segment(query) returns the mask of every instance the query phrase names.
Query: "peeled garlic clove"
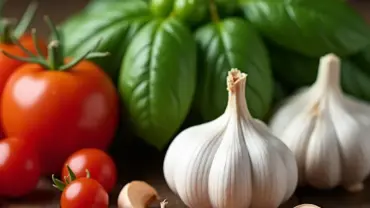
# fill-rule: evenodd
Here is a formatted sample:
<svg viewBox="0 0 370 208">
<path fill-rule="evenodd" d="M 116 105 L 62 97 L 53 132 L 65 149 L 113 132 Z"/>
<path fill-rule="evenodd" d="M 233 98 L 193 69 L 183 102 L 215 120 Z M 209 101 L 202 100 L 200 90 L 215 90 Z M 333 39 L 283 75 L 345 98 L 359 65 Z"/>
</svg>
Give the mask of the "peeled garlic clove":
<svg viewBox="0 0 370 208">
<path fill-rule="evenodd" d="M 343 93 L 340 87 L 340 59 L 331 53 L 321 58 L 317 80 L 312 86 L 301 90 L 291 98 L 287 100 L 284 104 L 276 113 L 270 121 L 270 127 L 275 135 L 279 138 L 291 149 L 295 156 L 298 165 L 300 185 L 307 184 L 317 188 L 331 188 L 341 185 L 350 191 L 360 191 L 363 187 L 362 181 L 370 174 L 370 140 L 368 136 L 370 133 L 370 106 L 364 102 L 348 96 Z"/>
<path fill-rule="evenodd" d="M 125 185 L 121 191 L 118 198 L 118 207 L 121 208 L 145 208 L 151 203 L 154 201 L 159 199 L 159 196 L 156 190 L 151 186 L 145 182 L 141 181 L 134 181 Z"/>
<path fill-rule="evenodd" d="M 164 160 L 164 176 L 169 186 L 189 208 L 210 208 L 215 207 L 219 208 L 242 207 L 277 207 L 292 195 L 297 183 L 297 166 L 293 155 L 286 145 L 273 135 L 265 124 L 258 120 L 252 118 L 249 112 L 245 98 L 246 75 L 233 68 L 228 74 L 227 81 L 229 96 L 228 104 L 223 115 L 211 122 L 191 127 L 181 132 L 170 145 Z"/>
<path fill-rule="evenodd" d="M 317 206 L 312 204 L 302 204 L 294 207 L 295 208 L 321 208 Z"/>
</svg>

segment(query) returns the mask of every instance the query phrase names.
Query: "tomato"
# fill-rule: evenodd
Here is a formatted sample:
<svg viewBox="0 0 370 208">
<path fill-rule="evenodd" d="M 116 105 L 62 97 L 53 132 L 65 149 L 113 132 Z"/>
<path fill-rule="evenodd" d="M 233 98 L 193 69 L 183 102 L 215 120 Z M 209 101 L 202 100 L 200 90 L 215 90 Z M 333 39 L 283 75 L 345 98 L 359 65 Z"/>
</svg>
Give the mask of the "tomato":
<svg viewBox="0 0 370 208">
<path fill-rule="evenodd" d="M 26 29 L 33 18 L 36 10 L 37 5 L 35 3 L 31 3 L 27 9 L 22 19 L 16 27 L 7 21 L 8 20 L 1 19 L 4 20 L 1 26 L 2 32 L 0 39 L 0 49 L 12 54 L 22 57 L 29 57 L 25 52 L 12 42 L 10 36 L 16 37 L 19 42 L 27 49 L 35 55 L 37 51 L 31 35 L 29 34 L 24 34 L 25 29 Z M 24 63 L 23 61 L 12 59 L 8 57 L 1 53 L 0 56 L 0 64 L 1 68 L 0 73 L 0 95 L 2 94 L 3 90 L 8 79 L 11 75 L 18 67 Z M 39 50 L 42 55 L 47 55 L 47 47 L 45 42 L 41 39 L 37 42 Z M 0 122 L 0 138 L 5 136 Z"/>
<path fill-rule="evenodd" d="M 0 64 L 1 68 L 0 73 L 0 94 L 1 94 L 10 75 L 20 66 L 21 66 L 24 62 L 14 59 L 12 59 L 8 57 L 1 53 L 0 54 Z M 0 49 L 12 54 L 15 55 L 23 57 L 27 57 L 27 56 L 17 45 L 11 44 L 1 43 L 0 41 Z M 32 37 L 29 35 L 23 35 L 19 40 L 22 45 L 33 53 L 36 53 L 36 50 L 32 41 Z M 47 47 L 45 43 L 41 40 L 38 43 L 43 54 L 44 56 L 47 52 Z"/>
<path fill-rule="evenodd" d="M 29 144 L 27 144 L 22 140 L 14 138 L 7 138 L 0 141 L 0 195 L 8 197 L 19 197 L 25 195 L 29 193 L 36 188 L 40 175 L 40 167 L 38 155 L 34 148 Z"/>
<path fill-rule="evenodd" d="M 45 18 L 52 31 L 52 40 L 48 46 L 48 58 L 40 57 L 34 57 L 18 68 L 9 79 L 4 89 L 1 101 L 1 111 L 4 130 L 7 135 L 23 139 L 29 143 L 35 144 L 40 156 L 40 160 L 43 174 L 48 174 L 58 172 L 62 169 L 64 163 L 69 156 L 76 151 L 83 148 L 89 148 L 106 149 L 113 139 L 118 122 L 118 94 L 111 80 L 100 67 L 85 58 L 88 54 L 75 58 L 67 58 L 63 56 L 61 36 L 49 18 Z M 90 57 L 96 56 L 101 57 L 103 53 L 93 53 Z M 15 57 L 3 52 L 6 55 L 15 59 L 22 59 L 19 57 Z"/>
<path fill-rule="evenodd" d="M 67 185 L 62 194 L 60 202 L 62 208 L 89 208 L 87 207 L 96 208 L 107 208 L 109 205 L 109 194 L 105 191 L 104 187 L 95 180 L 90 178 L 80 178 L 73 181 Z"/>
<path fill-rule="evenodd" d="M 109 204 L 109 196 L 102 185 L 94 179 L 92 179 L 89 170 L 86 170 L 85 177 L 77 178 L 75 174 L 69 166 L 67 166 L 68 174 L 65 178 L 65 182 L 55 178 L 53 174 L 52 179 L 54 183 L 53 186 L 61 191 L 62 191 L 60 202 L 61 208 L 83 208 L 87 207 L 98 208 L 107 208 Z"/>
<path fill-rule="evenodd" d="M 98 181 L 105 189 L 108 193 L 112 190 L 116 183 L 117 179 L 117 170 L 114 162 L 110 156 L 106 153 L 98 149 L 93 149 L 83 149 L 76 152 L 69 157 L 65 163 L 62 173 L 63 178 L 68 176 L 69 172 L 68 171 L 67 164 L 75 174 L 77 178 L 85 177 L 86 173 L 86 169 L 88 169 L 90 173 L 92 178 Z"/>
<path fill-rule="evenodd" d="M 81 61 L 78 65 L 67 71 L 58 71 L 46 70 L 41 66 L 37 64 L 26 64 L 20 67 L 12 76 L 9 80 L 3 92 L 1 113 L 2 112 L 4 129 L 7 135 L 21 138 L 30 143 L 36 144 L 41 157 L 41 162 L 43 169 L 43 173 L 50 173 L 59 172 L 62 168 L 63 164 L 69 155 L 82 148 L 91 148 L 106 149 L 114 136 L 118 119 L 118 97 L 112 82 L 99 67 L 88 61 Z"/>
</svg>

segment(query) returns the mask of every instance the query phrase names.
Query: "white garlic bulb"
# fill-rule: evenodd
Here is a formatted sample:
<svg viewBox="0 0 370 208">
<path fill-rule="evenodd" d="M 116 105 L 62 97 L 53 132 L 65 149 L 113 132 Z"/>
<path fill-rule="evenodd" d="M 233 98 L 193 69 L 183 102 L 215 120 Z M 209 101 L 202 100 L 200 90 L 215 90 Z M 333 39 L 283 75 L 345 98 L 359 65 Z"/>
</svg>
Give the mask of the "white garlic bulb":
<svg viewBox="0 0 370 208">
<path fill-rule="evenodd" d="M 297 184 L 298 174 L 296 162 L 292 153 L 287 146 L 273 135 L 265 124 L 258 120 L 252 118 L 248 110 L 245 95 L 246 79 L 247 75 L 233 68 L 228 74 L 227 81 L 229 95 L 228 104 L 224 114 L 213 121 L 186 129 L 179 134 L 171 144 L 166 154 L 164 162 L 164 175 L 169 186 L 182 200 L 186 205 L 192 208 L 247 208 L 251 207 L 276 208 L 293 194 Z"/>
<path fill-rule="evenodd" d="M 362 181 L 368 176 L 370 169 L 370 107 L 366 104 L 346 95 L 341 91 L 340 84 L 340 59 L 333 54 L 328 54 L 320 59 L 319 71 L 316 82 L 311 86 L 301 90 L 284 104 L 271 119 L 270 126 L 274 134 L 284 142 L 294 153 L 298 164 L 299 176 L 299 182 L 302 186 L 306 184 L 318 188 L 331 188 L 341 185 L 350 191 L 360 191 L 363 187 Z"/>
</svg>

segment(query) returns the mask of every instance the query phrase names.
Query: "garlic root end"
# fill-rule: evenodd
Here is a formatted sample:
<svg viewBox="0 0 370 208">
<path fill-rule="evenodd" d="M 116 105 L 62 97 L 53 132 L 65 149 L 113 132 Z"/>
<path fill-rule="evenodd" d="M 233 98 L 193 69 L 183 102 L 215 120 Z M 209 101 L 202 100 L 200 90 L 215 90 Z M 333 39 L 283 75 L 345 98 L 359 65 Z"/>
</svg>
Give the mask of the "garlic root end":
<svg viewBox="0 0 370 208">
<path fill-rule="evenodd" d="M 246 79 L 247 75 L 248 74 L 243 73 L 239 70 L 235 68 L 233 68 L 228 72 L 227 81 L 227 90 L 230 92 L 235 92 L 235 85 L 243 79 Z"/>
<path fill-rule="evenodd" d="M 358 184 L 353 184 L 345 187 L 345 189 L 349 192 L 353 192 L 353 193 L 362 191 L 364 188 L 364 184 L 362 183 L 356 183 Z"/>
<path fill-rule="evenodd" d="M 160 208 L 165 208 L 165 207 L 168 203 L 167 199 L 163 200 L 160 204 Z"/>
</svg>

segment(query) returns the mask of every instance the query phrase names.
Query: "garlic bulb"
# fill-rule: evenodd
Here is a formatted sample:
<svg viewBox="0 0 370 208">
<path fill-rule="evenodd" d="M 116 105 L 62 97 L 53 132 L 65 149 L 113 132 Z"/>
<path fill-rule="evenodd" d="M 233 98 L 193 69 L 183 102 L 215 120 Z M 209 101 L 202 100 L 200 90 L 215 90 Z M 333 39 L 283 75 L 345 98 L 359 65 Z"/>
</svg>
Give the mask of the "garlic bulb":
<svg viewBox="0 0 370 208">
<path fill-rule="evenodd" d="M 252 118 L 248 110 L 245 98 L 246 75 L 233 68 L 228 74 L 227 81 L 229 96 L 227 107 L 223 115 L 216 119 L 207 123 L 188 128 L 180 133 L 171 144 L 166 154 L 164 162 L 164 173 L 166 181 L 171 189 L 179 196 L 186 205 L 192 208 L 237 208 L 260 207 L 276 208 L 293 194 L 297 184 L 298 172 L 294 156 L 288 147 L 270 133 L 268 127 L 260 121 Z"/>
<path fill-rule="evenodd" d="M 318 75 L 316 82 L 310 87 L 300 91 L 294 96 L 286 101 L 285 105 L 282 106 L 273 117 L 270 123 L 270 127 L 275 135 L 283 141 L 294 153 L 298 164 L 299 178 L 299 183 L 303 185 L 307 184 L 317 188 L 330 188 L 341 185 L 351 191 L 360 191 L 363 187 L 362 181 L 368 176 L 370 169 L 370 107 L 366 104 L 343 94 L 340 87 L 340 61 L 338 57 L 333 54 L 328 54 L 320 59 L 320 63 Z"/>
</svg>

